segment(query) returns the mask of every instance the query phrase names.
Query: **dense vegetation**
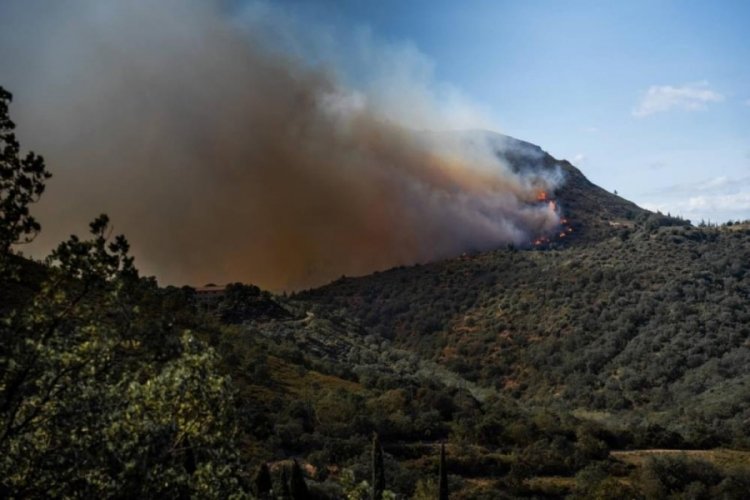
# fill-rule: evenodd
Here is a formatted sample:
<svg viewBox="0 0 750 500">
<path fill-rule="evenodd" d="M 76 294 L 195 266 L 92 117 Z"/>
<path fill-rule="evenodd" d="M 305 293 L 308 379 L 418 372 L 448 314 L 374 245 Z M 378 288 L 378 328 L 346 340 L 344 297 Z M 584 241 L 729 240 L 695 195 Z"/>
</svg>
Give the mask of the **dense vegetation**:
<svg viewBox="0 0 750 500">
<path fill-rule="evenodd" d="M 236 449 L 236 428 L 230 379 L 218 370 L 218 359 L 189 329 L 200 326 L 185 312 L 179 291 L 160 290 L 153 280 L 140 278 L 128 253 L 128 243 L 122 235 L 111 239 L 107 216 L 99 216 L 91 225 L 91 239 L 72 238 L 58 247 L 42 266 L 19 258 L 12 253 L 11 244 L 30 240 L 41 229 L 28 210 L 42 193 L 49 174 L 42 158 L 30 153 L 22 157 L 8 114 L 10 95 L 0 87 L 0 316 L 0 496 L 17 498 L 76 497 L 220 497 L 243 496 L 243 479 Z"/>
<path fill-rule="evenodd" d="M 328 286 L 300 295 L 299 299 L 321 306 L 330 313 L 356 317 L 371 331 L 444 366 L 479 385 L 492 387 L 527 404 L 550 404 L 570 409 L 598 411 L 614 423 L 667 425 L 673 433 L 663 438 L 671 446 L 748 446 L 744 423 L 750 414 L 749 362 L 750 310 L 746 307 L 750 290 L 750 230 L 743 228 L 643 227 L 620 230 L 617 235 L 596 244 L 543 251 L 500 251 L 453 261 L 393 270 L 360 279 L 342 279 Z"/>
<path fill-rule="evenodd" d="M 531 249 L 509 249 L 338 281 L 321 288 L 283 298 L 242 283 L 230 285 L 220 300 L 206 304 L 189 288 L 161 288 L 138 273 L 124 237 L 112 237 L 106 215 L 92 222 L 88 239 L 70 237 L 44 262 L 27 261 L 14 253 L 13 245 L 30 239 L 41 229 L 29 212 L 50 175 L 41 156 L 21 155 L 8 114 L 10 95 L 0 89 L 0 487 L 1 497 L 276 498 L 495 498 L 571 496 L 575 498 L 741 498 L 750 487 L 750 456 L 744 424 L 750 400 L 747 357 L 750 230 L 746 224 L 695 228 L 683 221 L 643 210 L 590 184 L 576 169 L 523 142 L 502 152 L 516 168 L 561 169 L 567 176 L 565 187 L 553 195 L 564 205 L 573 233 Z M 642 448 L 695 449 L 684 453 L 646 451 Z M 722 445 L 736 450 L 704 451 Z"/>
</svg>

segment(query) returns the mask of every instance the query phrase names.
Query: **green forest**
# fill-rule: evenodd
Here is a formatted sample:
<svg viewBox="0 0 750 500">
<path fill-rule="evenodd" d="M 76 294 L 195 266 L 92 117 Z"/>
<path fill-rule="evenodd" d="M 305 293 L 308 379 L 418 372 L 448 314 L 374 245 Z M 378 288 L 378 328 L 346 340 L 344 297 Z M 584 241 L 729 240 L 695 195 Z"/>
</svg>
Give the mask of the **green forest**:
<svg viewBox="0 0 750 500">
<path fill-rule="evenodd" d="M 750 488 L 750 308 L 750 222 L 708 226 L 646 211 L 589 183 L 570 163 L 545 156 L 541 168 L 562 168 L 569 180 L 554 195 L 566 212 L 570 234 L 540 245 L 464 255 L 445 261 L 397 268 L 362 277 L 344 277 L 319 288 L 279 296 L 249 284 L 231 283 L 217 301 L 200 301 L 194 288 L 163 287 L 139 273 L 125 236 L 114 234 L 108 216 L 93 214 L 88 235 L 69 237 L 42 262 L 22 256 L 23 245 L 42 230 L 32 212 L 54 170 L 41 156 L 21 149 L 10 114 L 11 94 L 0 87 L 0 498 L 135 498 L 452 499 L 545 498 L 745 498 Z M 522 168 L 526 161 L 521 147 L 508 160 Z"/>
</svg>

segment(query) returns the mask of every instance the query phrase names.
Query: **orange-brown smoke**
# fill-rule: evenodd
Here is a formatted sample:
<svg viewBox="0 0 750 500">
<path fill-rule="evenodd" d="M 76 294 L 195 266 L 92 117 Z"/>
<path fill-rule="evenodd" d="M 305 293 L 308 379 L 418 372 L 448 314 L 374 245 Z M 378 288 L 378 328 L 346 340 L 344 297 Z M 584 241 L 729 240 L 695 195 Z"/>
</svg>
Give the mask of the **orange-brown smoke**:
<svg viewBox="0 0 750 500">
<path fill-rule="evenodd" d="M 99 212 L 109 213 L 117 231 L 127 235 L 141 268 L 170 284 L 243 281 L 274 289 L 293 289 L 322 283 L 344 274 L 355 275 L 392 266 L 431 260 L 508 243 L 523 243 L 557 227 L 558 215 L 544 203 L 536 203 L 537 192 L 554 188 L 552 179 L 516 174 L 480 146 L 440 140 L 430 133 L 417 132 L 389 118 L 363 94 L 343 84 L 329 72 L 274 48 L 274 40 L 238 31 L 216 3 L 166 2 L 64 2 L 66 9 L 21 2 L 0 13 L 0 31 L 6 30 L 0 55 L 1 83 L 17 95 L 12 111 L 22 144 L 44 154 L 54 175 L 36 212 L 44 228 L 35 245 L 39 252 L 84 227 Z M 25 23 L 30 33 L 22 35 L 5 23 Z"/>
</svg>

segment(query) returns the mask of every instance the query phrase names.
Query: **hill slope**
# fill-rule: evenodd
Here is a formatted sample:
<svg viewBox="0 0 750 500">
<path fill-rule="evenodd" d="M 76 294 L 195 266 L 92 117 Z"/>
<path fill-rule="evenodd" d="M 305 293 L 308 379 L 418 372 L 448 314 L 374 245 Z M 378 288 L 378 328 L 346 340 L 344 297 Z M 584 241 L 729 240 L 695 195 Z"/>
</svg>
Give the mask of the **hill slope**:
<svg viewBox="0 0 750 500">
<path fill-rule="evenodd" d="M 344 278 L 280 301 L 299 318 L 293 321 L 251 326 L 253 337 L 295 346 L 316 369 L 362 384 L 367 389 L 366 420 L 382 405 L 388 410 L 371 422 L 386 442 L 386 453 L 399 463 L 403 481 L 397 490 L 409 491 L 408 473 L 423 475 L 433 467 L 433 439 L 449 437 L 453 471 L 462 479 L 457 498 L 532 496 L 560 497 L 572 492 L 584 497 L 625 487 L 634 489 L 623 497 L 636 497 L 657 484 L 677 492 L 699 483 L 718 495 L 742 499 L 750 476 L 722 477 L 713 452 L 697 451 L 719 447 L 750 448 L 745 425 L 750 416 L 750 240 L 750 226 L 692 227 L 686 221 L 651 213 L 590 183 L 581 172 L 568 162 L 556 160 L 534 145 L 497 135 L 499 154 L 515 169 L 544 169 L 564 172 L 565 181 L 549 198 L 557 201 L 574 232 L 526 250 L 509 248 L 422 265 L 401 267 L 359 278 Z M 744 453 L 730 452 L 732 470 L 743 470 Z M 659 449 L 697 449 L 691 454 L 652 455 Z M 355 457 L 340 461 L 364 476 Z M 609 454 L 609 450 L 642 449 L 628 454 Z M 428 425 L 430 407 L 441 409 Z M 634 463 L 629 457 L 650 457 Z"/>
<path fill-rule="evenodd" d="M 744 305 L 750 297 L 750 231 L 691 227 L 683 221 L 651 213 L 590 183 L 580 171 L 565 161 L 557 161 L 535 146 L 498 135 L 503 156 L 516 168 L 561 168 L 567 179 L 554 195 L 575 229 L 576 238 L 554 242 L 542 251 L 502 250 L 420 266 L 403 267 L 365 277 L 341 279 L 329 285 L 297 295 L 296 301 L 320 307 L 330 315 L 357 319 L 365 329 L 451 369 L 464 378 L 532 404 L 555 405 L 622 424 L 645 421 L 662 423 L 693 443 L 731 439 L 745 440 L 741 425 L 750 415 L 750 313 Z"/>
<path fill-rule="evenodd" d="M 635 220 L 647 218 L 651 214 L 628 200 L 609 192 L 590 182 L 579 169 L 566 160 L 558 160 L 536 145 L 497 133 L 484 131 L 473 131 L 467 136 L 475 140 L 484 140 L 501 160 L 506 161 L 514 171 L 521 172 L 526 171 L 561 172 L 562 181 L 555 192 L 545 194 L 550 199 L 556 201 L 563 217 L 575 231 L 564 240 L 552 238 L 559 244 L 568 241 L 581 242 L 598 241 L 619 228 L 632 226 Z"/>
<path fill-rule="evenodd" d="M 681 220 L 653 214 L 592 184 L 571 163 L 556 160 L 536 146 L 495 134 L 485 135 L 497 145 L 496 153 L 515 170 L 538 169 L 563 173 L 565 180 L 548 199 L 557 201 L 573 233 L 527 249 L 509 248 L 422 265 L 401 267 L 358 278 L 343 278 L 326 286 L 274 300 L 288 312 L 272 318 L 248 316 L 215 341 L 239 390 L 248 461 L 300 457 L 312 464 L 319 487 L 343 487 L 350 472 L 357 481 L 369 478 L 368 438 L 373 429 L 379 433 L 386 451 L 389 488 L 407 496 L 430 488 L 438 443 L 447 439 L 454 498 L 560 497 L 572 492 L 584 497 L 628 486 L 624 497 L 636 497 L 655 484 L 669 485 L 675 492 L 699 482 L 716 494 L 738 499 L 750 479 L 743 464 L 746 453 L 725 452 L 740 473 L 720 472 L 712 451 L 648 459 L 657 449 L 730 447 L 750 449 L 745 429 L 750 410 L 750 312 L 744 305 L 750 297 L 750 228 L 695 228 Z M 642 450 L 610 454 L 610 450 Z M 677 473 L 680 485 L 670 484 Z"/>
</svg>

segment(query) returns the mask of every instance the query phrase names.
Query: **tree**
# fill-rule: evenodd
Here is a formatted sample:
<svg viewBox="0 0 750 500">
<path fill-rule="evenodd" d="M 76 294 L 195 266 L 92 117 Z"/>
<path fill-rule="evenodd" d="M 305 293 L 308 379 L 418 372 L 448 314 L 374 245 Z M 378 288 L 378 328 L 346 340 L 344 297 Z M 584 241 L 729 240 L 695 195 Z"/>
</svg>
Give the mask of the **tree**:
<svg viewBox="0 0 750 500">
<path fill-rule="evenodd" d="M 382 500 L 385 487 L 385 481 L 383 457 L 383 453 L 378 434 L 374 432 L 372 444 L 372 492 L 371 494 L 372 500 Z"/>
<path fill-rule="evenodd" d="M 0 86 L 0 253 L 4 256 L 9 252 L 11 245 L 29 241 L 40 231 L 40 224 L 29 214 L 29 205 L 37 201 L 44 191 L 45 181 L 52 175 L 47 171 L 43 158 L 31 152 L 21 156 L 20 147 L 14 133 L 15 125 L 9 116 L 9 105 L 12 100 L 12 94 Z"/>
<path fill-rule="evenodd" d="M 4 370 L 0 414 L 0 471 L 6 490 L 18 495 L 109 496 L 123 492 L 138 497 L 183 495 L 224 496 L 242 491 L 234 445 L 236 427 L 231 403 L 233 394 L 229 379 L 219 372 L 217 356 L 191 334 L 158 327 L 158 295 L 153 283 L 139 278 L 127 253 L 127 243 L 123 237 L 106 244 L 107 218 L 101 216 L 91 226 L 95 238 L 85 241 L 74 238 L 58 247 L 50 261 L 49 276 L 27 306 L 16 310 L 5 320 L 2 341 Z"/>
<path fill-rule="evenodd" d="M 91 238 L 84 240 L 74 236 L 56 248 L 43 267 L 16 257 L 13 272 L 5 264 L 0 271 L 0 289 L 18 292 L 13 304 L 0 303 L 0 497 L 243 497 L 244 485 L 234 447 L 237 433 L 229 378 L 219 372 L 217 356 L 178 321 L 170 321 L 172 312 L 165 304 L 166 294 L 151 280 L 140 278 L 134 266 L 127 241 L 122 235 L 112 238 L 108 218 L 100 215 L 91 225 Z M 3 145 L 1 170 L 0 257 L 7 263 L 11 257 L 11 244 L 31 238 L 40 227 L 28 213 L 28 205 L 39 198 L 47 175 L 40 157 L 17 158 L 18 149 L 7 114 L 8 93 L 0 94 L 0 123 Z"/>
<path fill-rule="evenodd" d="M 449 500 L 449 493 L 447 472 L 445 456 L 445 445 L 441 444 L 440 454 L 439 473 L 439 483 L 438 488 L 439 496 L 439 500 Z"/>
<path fill-rule="evenodd" d="M 292 498 L 290 490 L 287 471 L 287 467 L 282 467 L 281 472 L 279 494 L 279 498 L 286 500 Z"/>
<path fill-rule="evenodd" d="M 308 500 L 310 496 L 304 477 L 302 470 L 295 458 L 292 462 L 291 473 L 289 481 L 289 489 L 292 500 Z"/>
<path fill-rule="evenodd" d="M 254 480 L 255 486 L 255 492 L 258 497 L 262 499 L 270 497 L 273 483 L 267 463 L 262 463 L 259 467 Z"/>
<path fill-rule="evenodd" d="M 260 290 L 257 286 L 238 283 L 232 283 L 227 285 L 223 296 L 217 305 L 216 312 L 222 322 L 233 324 L 240 324 L 245 321 L 261 319 L 271 319 L 288 317 L 289 313 L 274 300 L 269 292 Z"/>
</svg>

